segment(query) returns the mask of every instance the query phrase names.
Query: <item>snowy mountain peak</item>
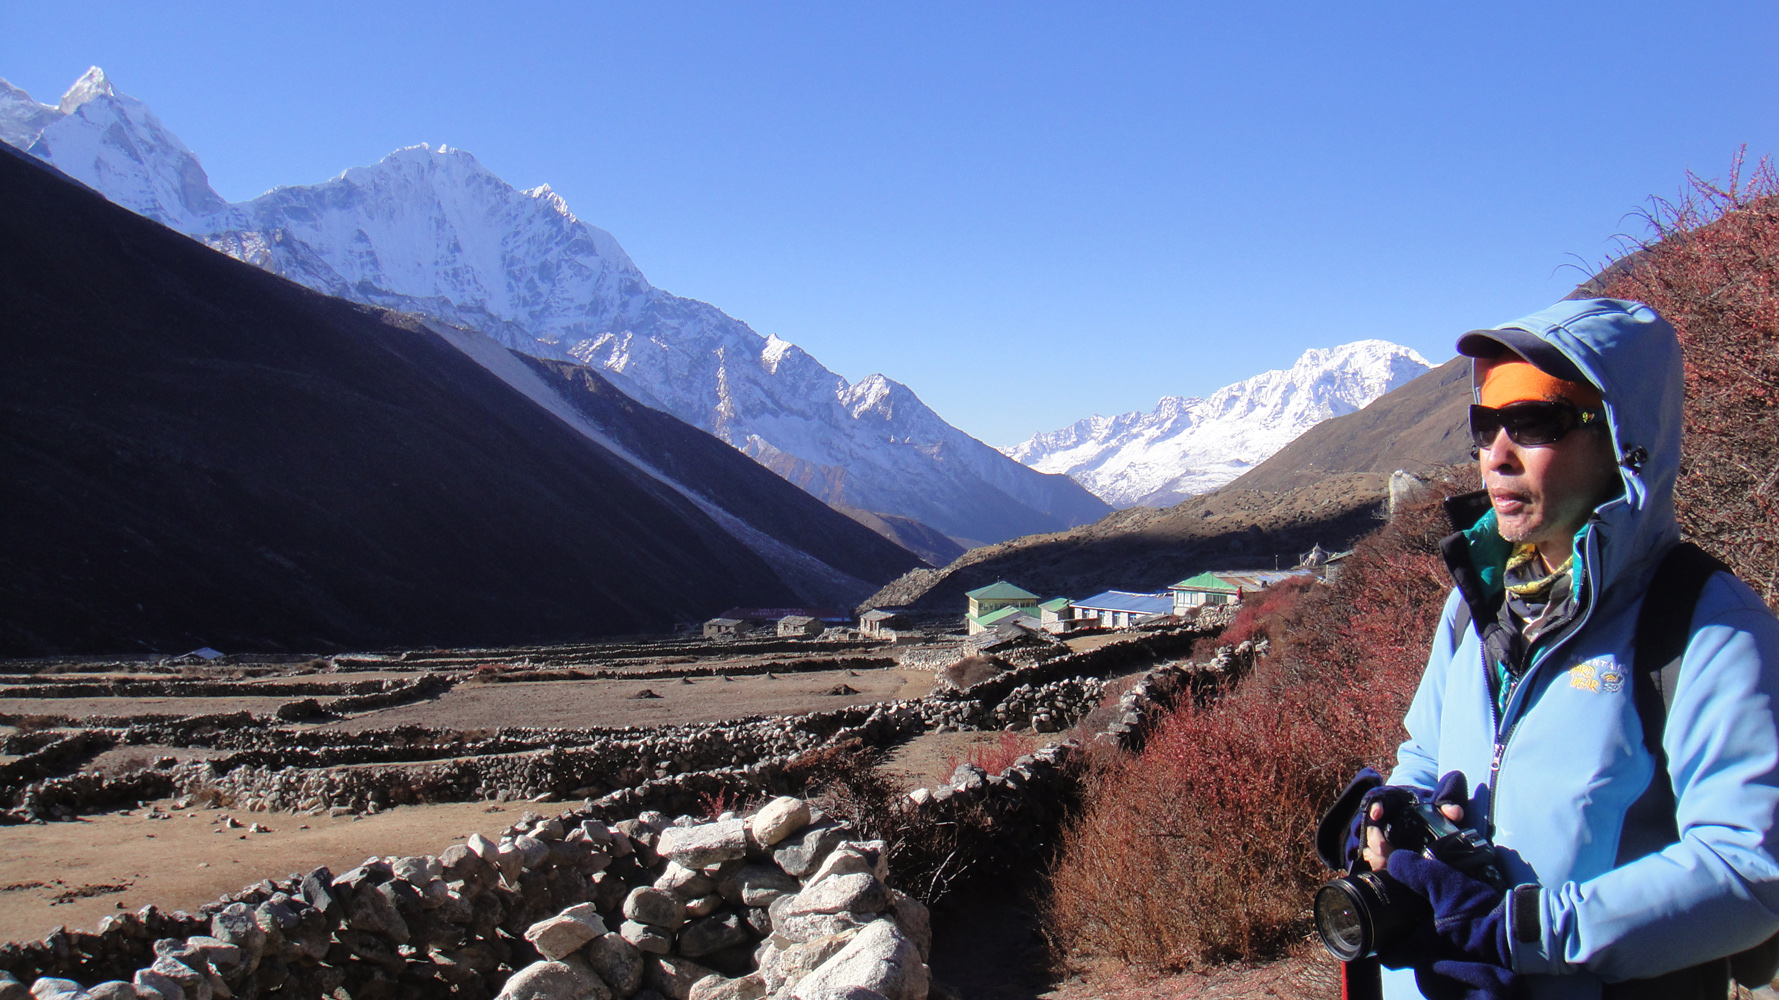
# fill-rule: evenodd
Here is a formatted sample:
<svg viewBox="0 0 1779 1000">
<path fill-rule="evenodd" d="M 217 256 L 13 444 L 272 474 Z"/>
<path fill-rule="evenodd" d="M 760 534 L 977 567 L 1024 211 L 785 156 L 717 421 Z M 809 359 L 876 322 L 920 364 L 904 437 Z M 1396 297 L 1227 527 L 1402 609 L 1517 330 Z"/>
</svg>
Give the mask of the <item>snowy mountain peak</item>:
<svg viewBox="0 0 1779 1000">
<path fill-rule="evenodd" d="M 44 128 L 63 117 L 63 113 L 55 107 L 39 103 L 26 92 L 0 78 L 0 140 L 17 148 L 26 149 L 35 141 Z"/>
<path fill-rule="evenodd" d="M 58 108 L 63 115 L 72 114 L 78 107 L 99 97 L 123 97 L 113 87 L 103 70 L 97 66 L 92 66 L 61 97 Z"/>
<path fill-rule="evenodd" d="M 1431 365 L 1414 350 L 1380 340 L 1365 340 L 1325 349 L 1307 349 L 1289 369 L 1269 371 L 1220 389 L 1204 398 L 1164 397 L 1152 411 L 1088 417 L 1068 427 L 1039 434 L 1003 452 L 1040 471 L 1065 473 L 1114 506 L 1168 506 L 1226 484 L 1322 420 L 1354 411 L 1430 369 Z"/>
</svg>

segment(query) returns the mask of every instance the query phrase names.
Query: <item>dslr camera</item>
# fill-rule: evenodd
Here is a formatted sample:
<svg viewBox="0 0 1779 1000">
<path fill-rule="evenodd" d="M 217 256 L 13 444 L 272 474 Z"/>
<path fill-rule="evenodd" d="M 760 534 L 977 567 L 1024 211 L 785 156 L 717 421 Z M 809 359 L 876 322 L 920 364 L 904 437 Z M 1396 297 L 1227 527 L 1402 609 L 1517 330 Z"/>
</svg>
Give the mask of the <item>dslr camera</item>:
<svg viewBox="0 0 1779 1000">
<path fill-rule="evenodd" d="M 1363 858 L 1354 858 L 1348 872 L 1323 885 L 1315 894 L 1313 908 L 1315 928 L 1328 951 L 1339 961 L 1348 962 L 1371 957 L 1405 931 L 1432 921 L 1430 904 L 1383 871 L 1372 871 Z M 1456 826 L 1432 802 L 1416 797 L 1414 804 L 1388 808 L 1381 824 L 1385 838 L 1395 850 L 1409 850 L 1440 861 L 1496 888 L 1507 888 L 1493 845 L 1476 832 Z M 1329 850 L 1331 832 L 1337 830 L 1342 841 L 1363 799 L 1345 796 L 1322 821 L 1317 846 L 1326 863 L 1333 852 L 1332 868 L 1340 868 L 1341 852 Z"/>
</svg>

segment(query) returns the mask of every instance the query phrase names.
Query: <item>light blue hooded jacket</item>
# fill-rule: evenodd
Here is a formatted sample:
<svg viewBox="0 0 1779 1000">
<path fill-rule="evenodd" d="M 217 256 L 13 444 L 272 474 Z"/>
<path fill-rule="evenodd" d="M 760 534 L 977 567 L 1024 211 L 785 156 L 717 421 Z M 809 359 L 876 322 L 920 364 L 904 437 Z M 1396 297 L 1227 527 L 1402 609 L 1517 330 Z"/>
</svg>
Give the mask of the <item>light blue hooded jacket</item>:
<svg viewBox="0 0 1779 1000">
<path fill-rule="evenodd" d="M 1644 454 L 1620 468 L 1625 494 L 1602 505 L 1576 537 L 1577 624 L 1555 643 L 1538 647 L 1499 721 L 1475 624 L 1458 625 L 1463 597 L 1453 589 L 1411 710 L 1391 783 L 1432 789 L 1446 771 L 1464 771 L 1473 792 L 1468 818 L 1500 848 L 1511 883 L 1536 883 L 1542 941 L 1511 941 L 1513 967 L 1535 998 L 1598 998 L 1605 982 L 1647 978 L 1748 948 L 1779 932 L 1779 717 L 1779 622 L 1751 589 L 1728 573 L 1711 577 L 1698 603 L 1663 737 L 1675 797 L 1679 842 L 1619 865 L 1620 846 L 1654 831 L 1626 829 L 1627 812 L 1657 772 L 1645 746 L 1629 673 L 1635 622 L 1655 566 L 1678 539 L 1672 496 L 1680 460 L 1683 386 L 1680 350 L 1672 329 L 1650 307 L 1632 301 L 1570 300 L 1503 327 L 1527 330 L 1560 350 L 1603 392 L 1610 431 L 1621 455 Z M 1500 538 L 1492 510 L 1463 535 L 1473 568 L 1492 595 L 1499 595 L 1508 544 Z M 1411 974 L 1387 974 L 1387 997 L 1418 997 Z"/>
</svg>

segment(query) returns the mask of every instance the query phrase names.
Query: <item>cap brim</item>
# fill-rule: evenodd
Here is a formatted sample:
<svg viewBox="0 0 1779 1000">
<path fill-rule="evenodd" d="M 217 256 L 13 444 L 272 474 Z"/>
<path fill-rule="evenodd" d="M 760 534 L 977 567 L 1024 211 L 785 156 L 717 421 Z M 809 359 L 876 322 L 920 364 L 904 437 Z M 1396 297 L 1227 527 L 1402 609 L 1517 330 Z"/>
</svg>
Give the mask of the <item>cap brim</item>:
<svg viewBox="0 0 1779 1000">
<path fill-rule="evenodd" d="M 1475 330 L 1464 334 L 1456 341 L 1459 354 L 1475 358 L 1490 359 L 1497 357 L 1505 350 L 1517 354 L 1550 376 L 1567 381 L 1591 385 L 1592 383 L 1578 367 L 1555 347 L 1529 331 L 1518 328 Z"/>
</svg>

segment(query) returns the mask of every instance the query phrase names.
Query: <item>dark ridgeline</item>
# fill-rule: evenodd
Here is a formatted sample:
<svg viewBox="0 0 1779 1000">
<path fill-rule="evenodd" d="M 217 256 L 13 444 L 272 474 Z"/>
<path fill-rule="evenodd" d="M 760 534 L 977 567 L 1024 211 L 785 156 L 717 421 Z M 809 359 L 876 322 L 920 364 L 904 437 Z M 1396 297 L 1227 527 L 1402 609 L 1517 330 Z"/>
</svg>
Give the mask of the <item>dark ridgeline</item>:
<svg viewBox="0 0 1779 1000">
<path fill-rule="evenodd" d="M 806 603 L 771 568 L 684 498 L 598 447 L 409 318 L 326 297 L 229 258 L 118 206 L 0 143 L 0 653 L 181 651 L 203 643 L 230 651 L 554 641 L 657 630 L 731 606 Z M 756 467 L 748 502 L 764 506 L 780 486 L 826 561 L 876 584 L 914 565 L 912 556 Z"/>
</svg>

